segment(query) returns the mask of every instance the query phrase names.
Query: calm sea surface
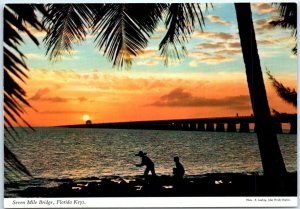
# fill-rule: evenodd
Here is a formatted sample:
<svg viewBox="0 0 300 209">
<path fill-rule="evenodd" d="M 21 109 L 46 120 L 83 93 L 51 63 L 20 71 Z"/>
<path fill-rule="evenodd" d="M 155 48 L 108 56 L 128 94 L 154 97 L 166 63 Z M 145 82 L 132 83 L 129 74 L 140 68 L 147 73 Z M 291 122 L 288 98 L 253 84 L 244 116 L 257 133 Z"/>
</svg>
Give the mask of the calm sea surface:
<svg viewBox="0 0 300 209">
<path fill-rule="evenodd" d="M 93 129 L 38 128 L 35 132 L 21 133 L 20 137 L 14 145 L 10 147 L 35 178 L 52 179 L 63 179 L 67 178 L 76 179 L 90 177 L 117 176 L 125 177 L 139 175 L 143 174 L 144 168 L 137 168 L 134 164 L 140 163 L 140 158 L 134 155 L 141 150 L 147 152 L 149 157 L 154 161 L 157 174 L 171 175 L 174 166 L 173 157 L 178 155 L 186 170 L 186 175 L 195 175 L 207 173 L 222 172 L 261 172 L 262 170 L 256 134 L 250 133 L 225 133 L 211 132 L 177 131 L 135 130 Z M 296 158 L 297 156 L 297 139 L 296 135 L 284 134 L 279 134 L 278 138 L 286 166 L 289 171 L 297 171 L 297 166 Z"/>
</svg>

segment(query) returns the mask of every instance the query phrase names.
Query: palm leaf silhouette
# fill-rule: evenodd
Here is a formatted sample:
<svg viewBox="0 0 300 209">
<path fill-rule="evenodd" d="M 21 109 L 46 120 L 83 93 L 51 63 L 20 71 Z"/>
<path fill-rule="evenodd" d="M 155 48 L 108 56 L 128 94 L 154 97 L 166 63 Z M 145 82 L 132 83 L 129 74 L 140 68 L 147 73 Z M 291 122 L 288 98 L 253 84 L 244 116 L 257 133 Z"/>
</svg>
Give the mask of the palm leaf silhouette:
<svg viewBox="0 0 300 209">
<path fill-rule="evenodd" d="M 132 58 L 142 53 L 147 46 L 149 37 L 154 31 L 161 18 L 163 9 L 165 5 L 163 4 L 106 4 L 95 10 L 95 15 L 93 25 L 93 34 L 96 34 L 96 43 L 100 50 L 104 49 L 104 55 L 112 62 L 114 66 L 121 67 L 130 67 L 132 64 Z"/>
<path fill-rule="evenodd" d="M 72 51 L 72 44 L 80 42 L 84 40 L 87 34 L 88 24 L 92 18 L 92 14 L 90 9 L 87 5 L 83 4 L 49 4 L 47 8 L 48 15 L 44 17 L 43 22 L 47 27 L 48 31 L 44 41 L 46 45 L 46 54 L 49 54 L 50 60 L 55 60 L 61 57 L 63 53 Z"/>
<path fill-rule="evenodd" d="M 278 5 L 280 15 L 282 19 L 280 20 L 270 22 L 271 25 L 282 27 L 280 28 L 288 29 L 286 28 L 292 29 L 292 37 L 293 35 L 296 40 L 297 38 L 297 4 L 295 3 L 275 3 L 275 5 Z M 292 104 L 295 107 L 297 107 L 297 93 L 295 89 L 290 89 L 289 87 L 285 87 L 282 83 L 275 79 L 273 75 L 271 75 L 270 71 L 267 71 L 267 74 L 273 85 L 277 93 L 282 99 L 288 103 Z M 293 54 L 296 55 L 297 53 L 297 41 L 296 43 L 292 50 Z"/>
<path fill-rule="evenodd" d="M 8 145 L 17 139 L 18 134 L 14 127 L 15 125 L 20 126 L 24 124 L 30 127 L 30 125 L 23 119 L 22 114 L 26 112 L 24 107 L 31 107 L 26 98 L 26 93 L 20 84 L 25 84 L 27 77 L 28 68 L 25 61 L 26 57 L 18 48 L 23 42 L 23 39 L 19 32 L 25 33 L 37 46 L 39 42 L 28 28 L 30 26 L 38 30 L 45 29 L 38 19 L 35 12 L 39 11 L 45 15 L 45 11 L 43 5 L 27 4 L 7 4 L 4 8 L 4 21 L 3 25 L 4 29 L 4 45 L 3 49 L 4 57 L 4 127 L 6 132 L 5 136 L 4 149 L 5 171 L 8 171 L 16 177 L 23 175 L 30 175 L 29 171 L 26 168 L 18 159 L 16 155 L 10 150 Z M 10 176 L 5 172 L 5 178 L 8 180 L 12 180 Z"/>
<path fill-rule="evenodd" d="M 277 3 L 274 5 L 278 5 L 279 10 L 281 18 L 283 18 L 281 20 L 271 21 L 270 24 L 281 27 L 286 29 L 287 28 L 292 29 L 292 37 L 293 35 L 296 40 L 297 38 L 297 4 L 295 3 Z M 293 54 L 297 54 L 297 42 L 292 50 Z"/>
<path fill-rule="evenodd" d="M 281 98 L 288 103 L 294 105 L 292 106 L 297 107 L 297 93 L 295 89 L 290 89 L 289 87 L 285 87 L 283 84 L 276 80 L 272 74 L 269 72 L 271 71 L 267 71 L 267 74 L 273 85 L 276 91 L 276 92 L 279 96 Z"/>
<path fill-rule="evenodd" d="M 5 171 L 4 173 L 5 179 L 12 181 L 13 180 L 16 178 L 21 178 L 24 174 L 28 176 L 31 176 L 30 172 L 27 169 L 18 159 L 14 153 L 10 151 L 10 150 L 5 144 L 4 149 L 4 153 L 5 159 L 4 157 L 5 162 L 4 163 L 5 167 Z"/>
<path fill-rule="evenodd" d="M 165 23 L 167 31 L 159 46 L 159 50 L 161 50 L 161 55 L 163 55 L 165 59 L 165 64 L 168 64 L 168 58 L 174 58 L 179 59 L 184 56 L 187 52 L 185 47 L 185 43 L 187 42 L 191 35 L 194 31 L 195 27 L 195 23 L 198 22 L 201 30 L 203 29 L 204 19 L 202 11 L 199 4 L 189 4 L 185 3 L 185 4 L 174 3 L 169 5 L 168 13 L 166 19 Z"/>
</svg>

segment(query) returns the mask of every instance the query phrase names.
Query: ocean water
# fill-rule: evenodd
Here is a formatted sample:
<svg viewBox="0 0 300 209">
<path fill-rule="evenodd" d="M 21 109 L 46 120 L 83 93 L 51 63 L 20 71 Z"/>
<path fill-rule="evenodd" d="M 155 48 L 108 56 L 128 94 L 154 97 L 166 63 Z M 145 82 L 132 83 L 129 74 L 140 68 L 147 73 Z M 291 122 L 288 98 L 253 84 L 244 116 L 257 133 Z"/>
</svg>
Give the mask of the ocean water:
<svg viewBox="0 0 300 209">
<path fill-rule="evenodd" d="M 223 172 L 239 172 L 243 173 L 256 172 L 262 172 L 262 168 L 257 141 L 256 134 L 252 133 L 201 132 L 191 131 L 140 130 L 112 129 L 78 129 L 56 128 L 36 128 L 36 132 L 21 132 L 18 140 L 14 143 L 10 147 L 35 178 L 46 179 L 79 179 L 91 177 L 118 176 L 125 177 L 139 175 L 143 174 L 144 167 L 140 168 L 134 165 L 140 162 L 140 157 L 134 156 L 140 150 L 145 151 L 155 164 L 156 173 L 159 175 L 171 175 L 174 166 L 173 157 L 177 155 L 184 166 L 186 171 L 186 175 L 196 175 L 208 173 Z M 278 138 L 283 157 L 288 171 L 292 172 L 297 170 L 297 136 L 288 134 L 279 134 Z"/>
</svg>

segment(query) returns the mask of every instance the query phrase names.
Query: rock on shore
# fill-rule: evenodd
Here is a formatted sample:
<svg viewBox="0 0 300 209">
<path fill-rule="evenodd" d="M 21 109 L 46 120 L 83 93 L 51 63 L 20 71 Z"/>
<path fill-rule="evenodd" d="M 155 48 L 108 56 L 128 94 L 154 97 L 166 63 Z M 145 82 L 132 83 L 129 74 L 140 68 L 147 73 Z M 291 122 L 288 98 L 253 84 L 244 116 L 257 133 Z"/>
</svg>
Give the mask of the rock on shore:
<svg viewBox="0 0 300 209">
<path fill-rule="evenodd" d="M 260 175 L 254 174 L 226 173 L 219 173 L 217 174 L 210 174 L 195 176 L 187 176 L 179 182 L 174 180 L 171 176 L 160 176 L 150 179 L 147 183 L 141 176 L 137 176 L 129 180 L 124 179 L 120 177 L 110 177 L 100 178 L 94 177 L 75 181 L 71 179 L 54 187 L 33 186 L 16 192 L 17 197 L 132 197 L 185 196 L 297 196 L 297 173 L 288 173 L 287 176 L 283 177 L 280 183 Z"/>
</svg>

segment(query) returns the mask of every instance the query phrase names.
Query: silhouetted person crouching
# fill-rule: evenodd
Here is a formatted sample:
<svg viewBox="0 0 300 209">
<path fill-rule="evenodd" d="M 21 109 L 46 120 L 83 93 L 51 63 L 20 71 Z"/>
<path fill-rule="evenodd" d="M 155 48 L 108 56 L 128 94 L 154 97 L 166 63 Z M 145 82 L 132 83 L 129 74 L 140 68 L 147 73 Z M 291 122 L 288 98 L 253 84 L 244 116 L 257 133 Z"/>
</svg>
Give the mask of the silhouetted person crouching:
<svg viewBox="0 0 300 209">
<path fill-rule="evenodd" d="M 141 167 L 145 165 L 146 167 L 145 171 L 144 172 L 144 176 L 147 181 L 149 171 L 151 171 L 152 176 L 156 176 L 154 165 L 154 164 L 150 158 L 146 156 L 148 154 L 143 152 L 144 151 L 139 151 L 139 153 L 134 156 L 140 156 L 141 158 L 141 162 L 140 164 L 136 164 L 137 167 Z"/>
<path fill-rule="evenodd" d="M 177 181 L 182 180 L 185 172 L 183 165 L 179 162 L 179 157 L 175 156 L 177 157 L 174 157 L 174 161 L 176 166 L 176 168 L 173 168 L 174 180 Z"/>
</svg>

